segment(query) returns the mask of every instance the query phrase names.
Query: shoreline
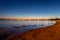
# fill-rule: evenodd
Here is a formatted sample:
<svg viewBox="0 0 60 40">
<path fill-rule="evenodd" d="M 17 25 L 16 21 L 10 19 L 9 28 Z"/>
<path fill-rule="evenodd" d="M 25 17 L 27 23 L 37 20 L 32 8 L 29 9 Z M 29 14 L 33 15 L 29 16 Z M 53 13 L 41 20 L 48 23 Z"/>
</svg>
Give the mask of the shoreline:
<svg viewBox="0 0 60 40">
<path fill-rule="evenodd" d="M 20 36 L 17 40 L 60 40 L 60 20 L 56 20 L 56 24 L 51 26 L 49 26 L 42 28 L 37 29 L 29 31 L 22 35 L 21 34 L 21 38 Z"/>
<path fill-rule="evenodd" d="M 14 34 L 16 32 L 12 31 L 5 35 L 6 34 L 2 35 L 4 39 L 5 40 L 7 39 L 7 40 L 13 39 L 13 40 L 35 40 L 36 39 L 36 40 L 47 40 L 47 38 L 49 38 L 52 35 L 53 37 L 50 38 L 50 40 L 56 40 L 53 37 L 54 37 L 55 31 L 56 28 L 58 29 L 57 27 L 54 27 L 54 26 L 57 26 L 57 25 L 60 26 L 59 23 L 60 23 L 60 20 L 56 20 L 56 24 L 55 25 L 47 26 L 48 27 L 38 28 L 38 29 L 30 30 L 30 31 L 28 31 L 22 34 L 21 36 L 21 33 L 19 31 L 16 31 L 18 35 L 16 35 Z M 6 29 L 2 29 L 0 31 L 2 30 L 3 32 L 0 34 L 1 35 L 2 33 L 4 33 L 4 30 L 6 30 Z M 7 38 L 4 38 L 4 36 Z M 46 37 L 46 38 L 43 38 L 43 37 Z M 52 33 L 54 33 L 52 34 Z M 30 35 L 28 36 L 28 35 Z M 44 36 L 44 35 L 46 35 Z M 50 35 L 48 36 L 48 35 Z M 41 37 L 41 36 L 43 36 Z M 37 37 L 39 37 L 37 38 Z M 39 36 L 40 35 L 40 36 Z M 1 36 L 0 36 L 1 37 Z M 47 37 L 46 36 L 47 36 Z M 60 37 L 59 37 L 60 38 Z M 53 38 L 53 39 L 52 38 Z M 2 39 L 1 40 L 2 40 Z M 48 39 L 49 40 L 49 39 Z"/>
</svg>

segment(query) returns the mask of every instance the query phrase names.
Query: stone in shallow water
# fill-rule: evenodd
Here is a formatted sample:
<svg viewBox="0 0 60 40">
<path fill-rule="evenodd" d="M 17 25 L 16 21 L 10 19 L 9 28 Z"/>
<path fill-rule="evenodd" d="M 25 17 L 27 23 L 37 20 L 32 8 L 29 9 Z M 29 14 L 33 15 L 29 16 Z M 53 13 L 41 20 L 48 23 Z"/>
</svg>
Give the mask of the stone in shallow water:
<svg viewBox="0 0 60 40">
<path fill-rule="evenodd" d="M 12 28 L 21 28 L 21 26 L 15 26 Z"/>
<path fill-rule="evenodd" d="M 34 27 L 38 25 L 36 25 L 31 26 Z"/>
</svg>

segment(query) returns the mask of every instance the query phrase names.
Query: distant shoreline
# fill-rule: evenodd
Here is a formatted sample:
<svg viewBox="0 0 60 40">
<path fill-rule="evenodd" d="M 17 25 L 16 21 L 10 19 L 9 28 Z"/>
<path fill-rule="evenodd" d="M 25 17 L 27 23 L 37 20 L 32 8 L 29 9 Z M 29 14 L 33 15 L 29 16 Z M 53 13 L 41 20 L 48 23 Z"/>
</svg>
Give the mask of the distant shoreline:
<svg viewBox="0 0 60 40">
<path fill-rule="evenodd" d="M 25 20 L 30 21 L 28 20 L 32 21 L 36 20 L 34 21 L 41 20 L 60 20 L 60 18 L 46 18 L 48 19 L 40 18 L 11 18 L 13 19 L 9 18 L 0 18 L 0 20 L 17 20 L 15 21 L 20 20 Z"/>
</svg>

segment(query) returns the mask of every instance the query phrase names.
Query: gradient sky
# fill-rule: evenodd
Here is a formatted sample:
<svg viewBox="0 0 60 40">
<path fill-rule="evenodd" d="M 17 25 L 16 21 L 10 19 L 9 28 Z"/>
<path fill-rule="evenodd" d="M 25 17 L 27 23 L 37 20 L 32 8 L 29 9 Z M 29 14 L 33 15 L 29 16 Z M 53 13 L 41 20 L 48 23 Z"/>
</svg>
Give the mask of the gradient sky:
<svg viewBox="0 0 60 40">
<path fill-rule="evenodd" d="M 37 18 L 42 18 L 55 17 L 60 17 L 60 1 L 58 0 L 0 0 L 0 18 L 18 18 L 16 17 L 20 18 L 18 17 L 23 17 L 30 18 L 28 17 L 32 18 L 30 17 Z"/>
</svg>

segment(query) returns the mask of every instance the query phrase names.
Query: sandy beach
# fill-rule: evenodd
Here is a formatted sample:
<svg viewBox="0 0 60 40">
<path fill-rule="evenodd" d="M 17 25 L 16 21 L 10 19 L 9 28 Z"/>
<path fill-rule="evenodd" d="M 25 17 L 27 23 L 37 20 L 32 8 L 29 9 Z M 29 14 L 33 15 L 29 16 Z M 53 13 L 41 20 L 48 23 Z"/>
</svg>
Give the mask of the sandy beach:
<svg viewBox="0 0 60 40">
<path fill-rule="evenodd" d="M 18 31 L 13 32 L 15 31 L 11 31 L 7 33 L 5 31 L 7 30 L 3 28 L 0 28 L 0 40 L 60 40 L 60 20 L 56 20 L 56 24 L 54 25 L 41 28 L 29 31 L 28 31 L 22 35 L 21 36 L 21 32 L 19 31 Z M 18 34 L 16 36 L 15 32 L 16 33 Z"/>
</svg>

